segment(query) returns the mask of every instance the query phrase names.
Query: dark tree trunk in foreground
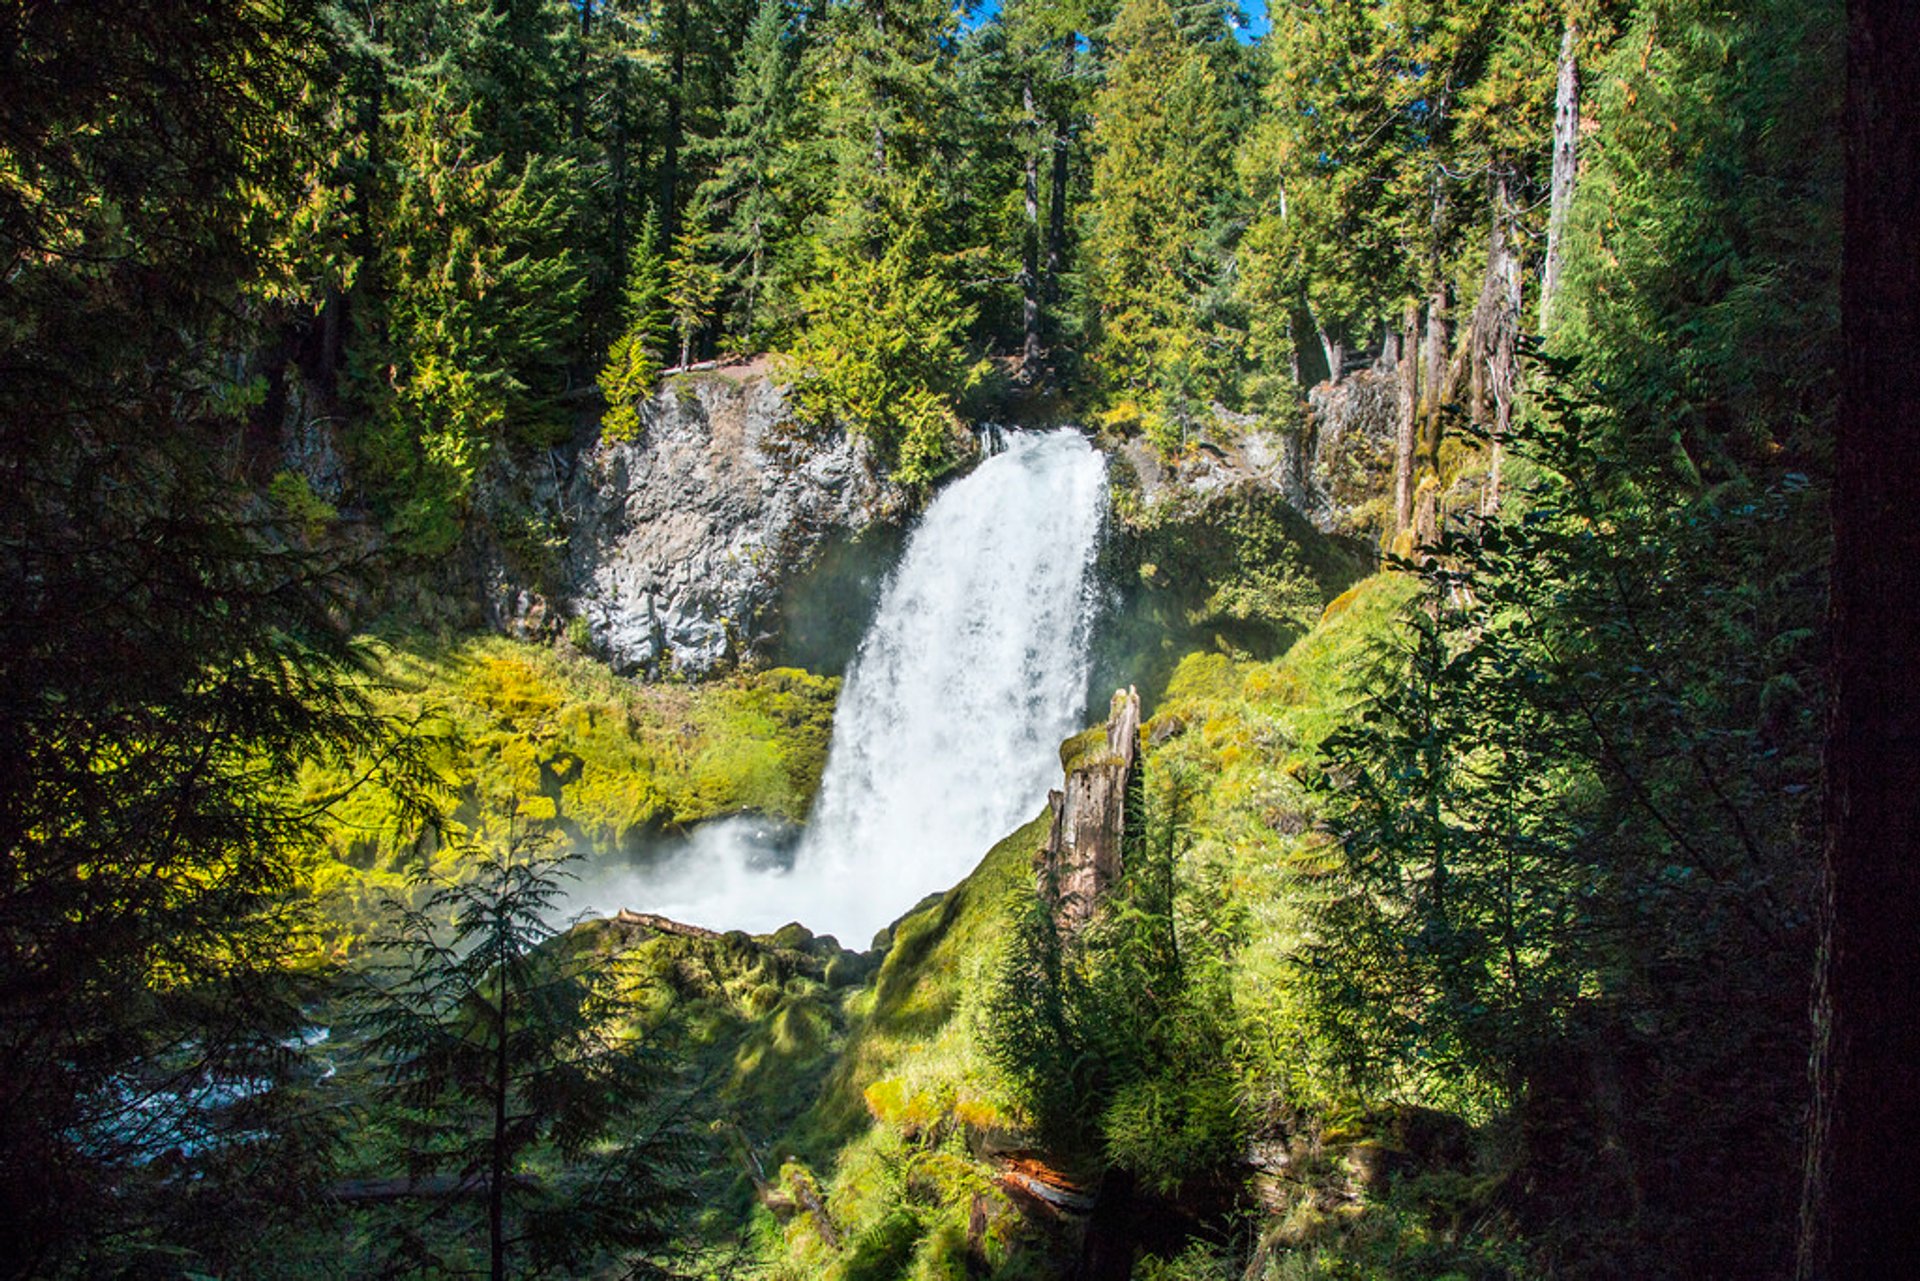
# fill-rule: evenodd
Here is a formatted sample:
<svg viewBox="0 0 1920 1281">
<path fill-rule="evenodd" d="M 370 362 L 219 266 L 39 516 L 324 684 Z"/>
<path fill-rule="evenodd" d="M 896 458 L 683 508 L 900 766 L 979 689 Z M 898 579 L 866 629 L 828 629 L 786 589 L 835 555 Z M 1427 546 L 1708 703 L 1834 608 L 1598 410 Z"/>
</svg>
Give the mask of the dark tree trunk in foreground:
<svg viewBox="0 0 1920 1281">
<path fill-rule="evenodd" d="M 1907 1137 L 1920 1131 L 1920 690 L 1915 679 L 1920 657 L 1920 363 L 1910 357 L 1920 336 L 1920 239 L 1912 221 L 1920 203 L 1920 96 L 1913 91 L 1920 60 L 1920 7 L 1903 0 L 1853 0 L 1849 7 L 1845 201 L 1842 288 L 1843 362 L 1836 445 L 1832 603 L 1834 684 L 1826 763 L 1827 840 L 1820 954 L 1816 973 L 1814 1081 L 1799 1274 L 1810 1281 L 1855 1281 L 1912 1276 L 1920 1256 L 1920 1165 L 1907 1149 Z"/>
<path fill-rule="evenodd" d="M 502 945 L 498 971 L 500 978 L 497 1012 L 498 1019 L 495 1031 L 492 1136 L 487 1190 L 491 1281 L 506 1281 L 505 1201 L 512 1138 L 509 1128 L 509 1100 L 511 1076 L 507 974 L 513 959 Z"/>
</svg>

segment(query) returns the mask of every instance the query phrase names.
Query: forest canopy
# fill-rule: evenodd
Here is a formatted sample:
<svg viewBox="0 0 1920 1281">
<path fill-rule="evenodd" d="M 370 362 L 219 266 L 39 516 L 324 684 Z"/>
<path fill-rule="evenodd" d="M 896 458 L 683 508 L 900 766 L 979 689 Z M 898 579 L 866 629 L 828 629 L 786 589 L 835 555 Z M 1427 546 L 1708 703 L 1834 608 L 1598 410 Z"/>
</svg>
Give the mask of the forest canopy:
<svg viewBox="0 0 1920 1281">
<path fill-rule="evenodd" d="M 1844 14 L 1832 0 L 1342 0 L 1274 6 L 1259 37 L 1225 0 L 153 0 L 0 1 L 0 1178 L 19 1275 L 254 1273 L 319 1261 L 408 1272 L 694 1268 L 722 1276 L 1580 1277 L 1787 1276 L 1794 1265 L 1821 942 L 1822 736 L 1831 708 L 1832 497 L 1842 376 Z M 1118 459 L 1111 559 L 1158 603 L 1157 672 L 1122 813 L 1124 865 L 1092 926 L 1069 929 L 1032 874 L 1033 827 L 855 954 L 796 925 L 761 939 L 631 919 L 556 932 L 564 840 L 631 848 L 723 811 L 802 817 L 825 758 L 836 682 L 784 669 L 631 696 L 557 611 L 516 641 L 450 637 L 443 602 L 482 561 L 526 598 L 550 599 L 567 533 L 531 495 L 588 447 L 635 448 L 690 370 L 748 360 L 783 386 L 782 433 L 857 439 L 913 503 L 974 462 L 978 423 L 1077 424 Z M 1228 459 L 1316 460 L 1340 449 L 1336 523 L 1256 466 L 1264 491 L 1203 489 Z M 338 1051 L 351 1103 L 326 1093 L 305 1038 L 351 992 L 372 1031 Z M 390 888 L 392 929 L 327 914 L 321 884 Z M 1012 1187 L 1064 1188 L 1096 1209 L 1037 1208 Z M 385 989 L 362 952 L 400 957 Z M 1114 765 L 1071 739 L 1063 763 Z M 1872 470 L 1855 436 L 1842 475 Z"/>
</svg>

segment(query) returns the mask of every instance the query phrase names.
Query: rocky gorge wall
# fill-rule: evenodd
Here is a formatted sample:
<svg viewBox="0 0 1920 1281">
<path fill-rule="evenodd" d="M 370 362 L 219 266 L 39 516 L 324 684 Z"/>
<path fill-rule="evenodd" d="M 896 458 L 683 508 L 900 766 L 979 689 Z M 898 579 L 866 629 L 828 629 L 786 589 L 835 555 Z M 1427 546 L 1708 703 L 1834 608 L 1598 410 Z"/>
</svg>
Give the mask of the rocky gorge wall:
<svg viewBox="0 0 1920 1281">
<path fill-rule="evenodd" d="M 763 360 L 673 376 L 639 407 L 640 430 L 629 440 L 607 439 L 594 418 L 582 417 L 580 434 L 567 446 L 514 457 L 498 450 L 478 482 L 462 543 L 438 558 L 402 560 L 359 605 L 365 616 L 395 615 L 409 627 L 448 631 L 489 630 L 528 639 L 565 633 L 623 674 L 707 676 L 751 655 L 767 657 L 781 627 L 782 589 L 815 564 L 827 547 L 880 525 L 898 525 L 911 511 L 910 495 L 886 478 L 863 437 L 809 429 L 793 421 L 785 394 Z M 273 464 L 304 479 L 316 497 L 349 513 L 343 529 L 370 557 L 383 545 L 377 524 L 366 518 L 340 421 L 326 400 L 291 378 Z"/>
<path fill-rule="evenodd" d="M 368 608 L 431 630 L 489 630 L 530 639 L 565 634 L 625 675 L 705 677 L 746 659 L 794 661 L 832 671 L 816 643 L 789 654 L 790 623 L 805 636 L 836 629 L 794 610 L 854 618 L 844 602 L 809 585 L 810 570 L 835 563 L 857 535 L 903 524 L 914 508 L 910 494 L 888 481 L 863 437 L 808 429 L 793 420 L 784 391 L 764 359 L 672 376 L 639 409 L 640 428 L 630 440 L 607 439 L 587 413 L 572 444 L 527 455 L 496 454 L 476 489 L 473 517 L 460 547 L 429 563 L 404 563 Z M 1312 389 L 1300 427 L 1282 432 L 1226 411 L 1174 462 L 1140 438 L 1106 442 L 1150 509 L 1170 500 L 1202 519 L 1211 500 L 1252 493 L 1283 502 L 1325 533 L 1372 545 L 1381 537 L 1392 473 L 1394 397 L 1391 367 L 1360 370 Z M 291 394 L 279 436 L 279 465 L 304 477 L 317 495 L 350 511 L 355 505 L 353 463 L 322 400 Z M 896 547 L 867 537 L 854 556 L 887 561 Z M 858 644 L 836 634 L 827 649 Z"/>
<path fill-rule="evenodd" d="M 811 432 L 792 422 L 782 387 L 749 366 L 736 375 L 723 370 L 676 376 L 641 408 L 641 431 L 630 441 L 597 440 L 582 452 L 564 492 L 568 613 L 584 620 L 593 645 L 622 673 L 705 675 L 773 642 L 782 582 L 806 567 L 830 539 L 905 517 L 909 496 L 884 478 L 865 440 L 846 432 Z"/>
<path fill-rule="evenodd" d="M 1379 542 L 1391 518 L 1387 506 L 1392 491 L 1396 426 L 1395 371 L 1389 361 L 1310 388 L 1301 425 L 1290 431 L 1263 426 L 1251 415 L 1234 414 L 1216 405 L 1213 426 L 1175 463 L 1161 457 L 1153 445 L 1141 436 L 1127 439 L 1117 447 L 1149 505 L 1182 495 L 1205 500 L 1209 495 L 1248 488 L 1274 492 L 1324 534 Z"/>
</svg>

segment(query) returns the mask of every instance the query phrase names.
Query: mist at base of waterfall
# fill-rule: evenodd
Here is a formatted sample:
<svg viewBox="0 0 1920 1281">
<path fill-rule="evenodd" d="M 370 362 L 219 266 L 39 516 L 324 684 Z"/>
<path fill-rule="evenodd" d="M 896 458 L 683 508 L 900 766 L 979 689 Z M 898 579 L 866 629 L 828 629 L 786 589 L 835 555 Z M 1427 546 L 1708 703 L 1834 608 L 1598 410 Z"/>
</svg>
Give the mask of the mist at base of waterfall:
<svg viewBox="0 0 1920 1281">
<path fill-rule="evenodd" d="M 608 914 L 627 907 L 718 930 L 769 931 L 794 920 L 856 949 L 925 896 L 959 882 L 997 841 L 1038 814 L 1059 775 L 1058 745 L 1078 729 L 1086 697 L 1094 600 L 1092 571 L 1105 512 L 1105 460 L 1078 432 L 1009 433 L 1005 449 L 941 492 L 913 531 L 847 676 L 836 714 L 828 761 L 808 825 L 799 832 L 773 820 L 745 816 L 708 823 L 640 865 L 587 865 L 568 896 L 567 913 Z"/>
</svg>

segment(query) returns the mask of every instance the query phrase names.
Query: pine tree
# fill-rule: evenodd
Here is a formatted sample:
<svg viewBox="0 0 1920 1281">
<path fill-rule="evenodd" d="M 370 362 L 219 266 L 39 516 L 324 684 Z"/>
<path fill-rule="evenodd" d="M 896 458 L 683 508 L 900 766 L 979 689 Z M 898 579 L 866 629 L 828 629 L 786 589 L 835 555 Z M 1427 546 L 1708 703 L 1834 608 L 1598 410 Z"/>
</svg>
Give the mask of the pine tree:
<svg viewBox="0 0 1920 1281">
<path fill-rule="evenodd" d="M 962 223 L 959 199 L 939 158 L 941 127 L 951 117 L 953 88 L 945 52 L 955 19 L 950 8 L 924 1 L 864 0 L 831 10 L 826 38 L 813 49 L 806 73 L 821 98 L 821 154 L 799 299 L 802 321 L 787 362 L 807 416 L 872 436 L 894 474 L 911 484 L 925 484 L 945 472 L 957 458 L 960 433 L 955 399 L 976 377 L 967 360 L 967 336 L 977 312 L 961 291 L 958 273 L 974 247 L 954 242 L 953 230 Z"/>
<path fill-rule="evenodd" d="M 665 1063 L 626 1029 L 631 1018 L 616 976 L 594 975 L 559 944 L 548 921 L 563 895 L 564 862 L 544 855 L 526 834 L 511 835 L 506 851 L 479 859 L 476 878 L 429 884 L 417 907 L 399 908 L 395 932 L 376 946 L 396 958 L 361 996 L 358 1022 L 368 1037 L 410 1176 L 417 1180 L 445 1173 L 480 1192 L 490 1275 L 594 1266 L 609 1249 L 625 1253 L 663 1244 L 683 1192 L 690 1146 L 660 1102 Z M 414 1225 L 392 1247 L 415 1265 L 439 1255 L 443 1226 L 430 1233 Z"/>
<path fill-rule="evenodd" d="M 785 362 L 804 412 L 814 420 L 869 435 L 896 478 L 909 485 L 926 485 L 955 463 L 962 432 L 952 404 L 974 373 L 965 366 L 964 336 L 972 317 L 929 241 L 924 219 L 923 187 L 902 185 L 883 196 L 879 209 L 869 216 L 874 250 L 841 258 L 823 245 L 811 282 L 802 289 L 801 304 L 807 320 Z"/>
<path fill-rule="evenodd" d="M 667 265 L 666 301 L 672 313 L 672 324 L 679 341 L 679 364 L 683 367 L 690 363 L 695 341 L 708 324 L 721 284 L 720 272 L 703 260 L 706 250 L 705 236 L 690 228 L 682 231 L 675 243 L 673 254 Z"/>
<path fill-rule="evenodd" d="M 325 806 L 288 786 L 305 761 L 381 760 L 400 795 L 418 794 L 420 756 L 367 703 L 337 611 L 348 598 L 343 561 L 247 484 L 270 464 L 259 447 L 262 386 L 237 356 L 263 344 L 248 301 L 289 273 L 266 255 L 287 236 L 275 219 L 299 205 L 297 137 L 311 122 L 321 35 L 301 8 L 158 3 L 31 6 L 11 11 L 5 133 L 0 140 L 0 305 L 7 376 L 0 380 L 0 597 L 0 1110 L 0 1217 L 8 1224 L 7 1274 L 176 1271 L 220 1257 L 223 1244 L 278 1217 L 301 1177 L 319 1166 L 282 1089 L 302 1064 L 281 1042 L 299 1028 L 301 989 L 288 968 L 304 937 L 296 891 Z M 288 1186 L 251 1178 L 261 1160 L 289 1172 Z"/>
<path fill-rule="evenodd" d="M 400 106 L 388 115 L 389 178 L 372 218 L 376 244 L 371 283 L 380 290 L 381 323 L 359 334 L 360 394 L 373 413 L 355 443 L 394 530 L 413 551 L 432 555 L 453 545 L 469 512 L 474 485 L 493 450 L 517 443 L 546 444 L 564 427 L 554 407 L 574 345 L 584 281 L 569 246 L 571 170 L 537 155 L 512 163 L 504 141 L 483 134 L 477 89 L 443 56 L 401 78 L 395 88 Z"/>
<path fill-rule="evenodd" d="M 1062 278 L 1071 266 L 1070 232 L 1078 220 L 1069 210 L 1078 193 L 1072 180 L 1076 158 L 1092 125 L 1092 94 L 1100 76 L 1089 37 L 1111 23 L 1113 6 L 1105 0 L 1068 4 L 1015 1 L 1002 7 L 998 20 L 1006 29 L 1004 59 L 1019 88 L 1020 158 L 1022 169 L 1022 303 L 1023 355 L 1077 334 L 1077 321 L 1063 299 Z"/>
<path fill-rule="evenodd" d="M 1100 381 L 1111 394 L 1137 401 L 1154 439 L 1168 449 L 1180 443 L 1186 421 L 1220 391 L 1236 360 L 1232 342 L 1210 324 L 1202 306 L 1213 293 L 1225 261 L 1215 248 L 1215 217 L 1230 190 L 1231 132 L 1236 96 L 1224 65 L 1230 43 L 1223 13 L 1210 5 L 1180 12 L 1165 0 L 1132 0 L 1122 6 L 1108 34 L 1112 45 L 1106 80 L 1094 101 L 1096 147 L 1086 252 L 1097 312 L 1094 350 Z"/>
<path fill-rule="evenodd" d="M 657 248 L 653 221 L 644 219 L 640 236 L 634 245 L 626 277 L 622 332 L 614 341 L 597 379 L 606 404 L 602 419 L 602 437 L 617 441 L 636 440 L 640 429 L 637 402 L 652 394 L 663 365 L 669 329 L 667 262 Z"/>
<path fill-rule="evenodd" d="M 705 230 L 720 265 L 723 308 L 722 331 L 726 338 L 745 347 L 759 344 L 779 323 L 778 317 L 790 307 L 788 241 L 795 233 L 795 184 L 801 108 L 798 75 L 798 39 L 792 27 L 787 0 L 762 0 L 750 26 L 728 90 L 729 99 L 718 135 L 695 146 L 697 156 L 712 166 L 712 175 L 695 191 L 689 221 Z"/>
<path fill-rule="evenodd" d="M 1566 390 L 1582 385 L 1574 370 L 1552 364 L 1541 384 L 1543 425 L 1521 426 L 1513 442 L 1538 476 L 1526 511 L 1438 541 L 1419 571 L 1427 592 L 1406 641 L 1368 681 L 1364 712 L 1326 742 L 1327 830 L 1339 841 L 1337 869 L 1321 883 L 1303 976 L 1321 1050 L 1346 1088 L 1517 1121 L 1533 1193 L 1524 1212 L 1546 1248 L 1570 1251 L 1605 1272 L 1730 1268 L 1748 1276 L 1777 1274 L 1789 1245 L 1784 1219 L 1758 1230 L 1749 1207 L 1788 1201 L 1804 1099 L 1790 1081 L 1803 1054 L 1810 867 L 1804 843 L 1816 826 L 1818 602 L 1802 589 L 1821 558 L 1818 490 L 1793 472 L 1692 493 L 1665 492 L 1606 442 L 1608 407 Z M 1729 1158 L 1711 1171 L 1679 1171 L 1668 1162 L 1672 1127 L 1682 1124 Z M 1633 1211 L 1597 1220 L 1585 1207 L 1597 1197 Z"/>
</svg>

